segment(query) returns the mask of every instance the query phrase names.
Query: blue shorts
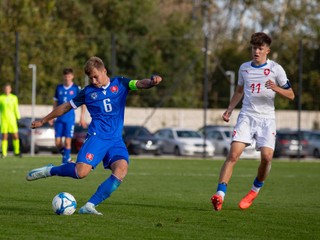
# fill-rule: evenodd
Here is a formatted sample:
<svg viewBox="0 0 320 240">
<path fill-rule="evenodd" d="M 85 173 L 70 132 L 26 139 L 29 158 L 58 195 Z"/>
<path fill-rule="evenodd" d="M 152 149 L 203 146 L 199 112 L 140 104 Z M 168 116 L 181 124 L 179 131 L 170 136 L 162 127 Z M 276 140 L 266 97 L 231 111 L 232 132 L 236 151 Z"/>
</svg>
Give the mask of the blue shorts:
<svg viewBox="0 0 320 240">
<path fill-rule="evenodd" d="M 69 122 L 55 121 L 54 125 L 55 133 L 55 138 L 62 138 L 60 137 L 72 138 L 74 133 L 74 122 Z"/>
<path fill-rule="evenodd" d="M 94 169 L 102 160 L 105 169 L 111 169 L 111 164 L 118 160 L 125 159 L 129 165 L 129 156 L 128 151 L 124 142 L 122 138 L 116 139 L 102 139 L 96 136 L 88 135 L 78 154 L 76 163 L 85 163 L 91 165 Z"/>
</svg>

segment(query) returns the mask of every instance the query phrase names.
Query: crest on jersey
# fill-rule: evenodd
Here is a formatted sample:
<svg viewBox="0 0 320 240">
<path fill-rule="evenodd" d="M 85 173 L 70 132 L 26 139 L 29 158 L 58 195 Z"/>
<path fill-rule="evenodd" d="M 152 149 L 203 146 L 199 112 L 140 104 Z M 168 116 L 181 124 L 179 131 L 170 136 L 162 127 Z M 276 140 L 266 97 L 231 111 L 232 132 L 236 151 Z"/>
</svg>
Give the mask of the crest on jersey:
<svg viewBox="0 0 320 240">
<path fill-rule="evenodd" d="M 266 77 L 267 76 L 270 74 L 270 69 L 264 69 L 264 73 Z"/>
<path fill-rule="evenodd" d="M 69 95 L 71 95 L 75 94 L 74 93 L 73 89 L 72 91 L 71 89 L 69 93 L 71 94 Z"/>
<path fill-rule="evenodd" d="M 233 138 L 236 134 L 236 130 L 234 130 L 232 136 Z"/>
<path fill-rule="evenodd" d="M 86 160 L 91 161 L 93 160 L 94 156 L 92 153 L 86 153 Z"/>
<path fill-rule="evenodd" d="M 118 93 L 118 89 L 119 91 L 118 86 L 111 86 L 110 88 L 111 92 L 115 94 Z"/>
<path fill-rule="evenodd" d="M 96 92 L 92 92 L 94 93 L 91 93 L 91 98 L 95 100 L 95 98 L 96 100 L 98 96 Z"/>
</svg>

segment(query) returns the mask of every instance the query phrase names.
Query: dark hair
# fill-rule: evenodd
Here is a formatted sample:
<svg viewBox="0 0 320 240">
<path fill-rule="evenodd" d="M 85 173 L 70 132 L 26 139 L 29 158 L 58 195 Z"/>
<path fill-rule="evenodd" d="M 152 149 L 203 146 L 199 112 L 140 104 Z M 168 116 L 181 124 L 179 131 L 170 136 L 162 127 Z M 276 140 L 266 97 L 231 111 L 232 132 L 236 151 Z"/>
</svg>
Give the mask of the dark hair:
<svg viewBox="0 0 320 240">
<path fill-rule="evenodd" d="M 94 56 L 90 58 L 86 63 L 84 67 L 84 71 L 86 75 L 89 75 L 94 68 L 98 69 L 100 70 L 105 68 L 105 66 L 103 62 L 99 57 Z"/>
<path fill-rule="evenodd" d="M 63 75 L 69 74 L 73 74 L 73 69 L 71 68 L 64 68 L 63 71 Z"/>
<path fill-rule="evenodd" d="M 252 34 L 250 44 L 253 45 L 261 46 L 266 44 L 266 45 L 270 46 L 272 42 L 272 39 L 266 34 L 262 32 L 259 32 Z"/>
</svg>

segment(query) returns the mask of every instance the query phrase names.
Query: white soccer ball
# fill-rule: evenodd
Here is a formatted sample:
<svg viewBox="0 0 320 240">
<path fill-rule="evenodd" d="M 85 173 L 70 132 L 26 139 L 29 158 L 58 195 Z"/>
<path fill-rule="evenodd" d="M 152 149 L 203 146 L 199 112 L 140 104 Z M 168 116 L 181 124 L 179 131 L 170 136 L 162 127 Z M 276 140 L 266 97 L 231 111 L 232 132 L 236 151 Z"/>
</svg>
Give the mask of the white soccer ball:
<svg viewBox="0 0 320 240">
<path fill-rule="evenodd" d="M 65 192 L 61 192 L 54 197 L 52 203 L 52 207 L 54 212 L 59 215 L 71 215 L 75 212 L 77 204 L 75 199 L 74 196 L 69 193 Z"/>
</svg>

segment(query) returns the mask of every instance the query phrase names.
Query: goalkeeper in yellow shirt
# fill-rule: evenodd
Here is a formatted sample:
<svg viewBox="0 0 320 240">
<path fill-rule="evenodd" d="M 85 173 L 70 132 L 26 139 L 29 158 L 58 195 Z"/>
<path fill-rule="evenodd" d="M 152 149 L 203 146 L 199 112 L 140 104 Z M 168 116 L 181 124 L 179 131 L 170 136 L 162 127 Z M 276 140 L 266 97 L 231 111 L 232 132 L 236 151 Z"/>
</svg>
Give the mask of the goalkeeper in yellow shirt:
<svg viewBox="0 0 320 240">
<path fill-rule="evenodd" d="M 20 117 L 20 113 L 18 107 L 18 100 L 17 96 L 11 93 L 12 89 L 10 84 L 6 84 L 4 87 L 4 94 L 0 94 L 0 117 L 1 123 L 2 145 L 2 153 L 1 157 L 4 158 L 7 156 L 8 148 L 8 134 L 12 134 L 12 140 L 14 155 L 21 157 L 20 149 L 20 145 L 18 131 L 18 126 L 17 122 L 19 121 Z"/>
</svg>

